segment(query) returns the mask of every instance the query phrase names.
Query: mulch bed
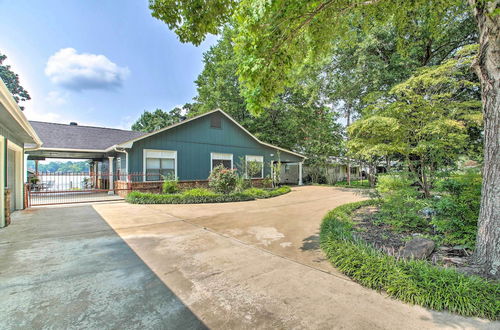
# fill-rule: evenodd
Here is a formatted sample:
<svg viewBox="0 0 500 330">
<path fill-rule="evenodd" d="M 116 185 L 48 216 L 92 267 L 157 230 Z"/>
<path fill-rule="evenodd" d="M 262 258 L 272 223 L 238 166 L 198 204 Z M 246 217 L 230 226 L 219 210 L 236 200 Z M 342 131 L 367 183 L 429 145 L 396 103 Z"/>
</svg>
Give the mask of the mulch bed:
<svg viewBox="0 0 500 330">
<path fill-rule="evenodd" d="M 414 237 L 419 236 L 419 233 L 402 233 L 394 232 L 389 225 L 374 223 L 378 209 L 376 206 L 368 206 L 359 209 L 353 215 L 352 219 L 355 224 L 357 231 L 356 235 L 372 245 L 390 255 L 397 256 L 400 249 L 404 246 L 406 242 Z M 472 265 L 472 257 L 469 251 L 455 247 L 449 246 L 438 246 L 428 259 L 429 262 L 447 267 L 453 267 L 462 272 L 469 274 L 479 274 L 479 270 Z"/>
</svg>

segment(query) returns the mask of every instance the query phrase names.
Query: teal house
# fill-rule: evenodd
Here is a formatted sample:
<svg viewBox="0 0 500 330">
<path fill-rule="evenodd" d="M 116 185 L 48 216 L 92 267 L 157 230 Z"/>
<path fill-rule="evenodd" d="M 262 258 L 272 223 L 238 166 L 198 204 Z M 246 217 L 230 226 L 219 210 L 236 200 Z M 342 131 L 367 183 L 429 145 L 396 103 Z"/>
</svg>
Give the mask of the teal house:
<svg viewBox="0 0 500 330">
<path fill-rule="evenodd" d="M 227 168 L 237 168 L 241 171 L 246 172 L 248 162 L 252 162 L 252 173 L 242 173 L 247 177 L 256 180 L 278 176 L 276 168 L 280 164 L 279 177 L 284 184 L 302 184 L 302 165 L 305 157 L 298 153 L 263 142 L 258 139 L 222 110 L 215 110 L 150 133 L 139 132 L 100 127 L 82 126 L 76 123 L 62 124 L 31 121 L 31 123 L 43 143 L 39 149 L 29 151 L 28 159 L 37 161 L 49 158 L 89 159 L 93 187 L 109 189 L 111 194 L 127 183 L 129 189 L 138 189 L 139 185 L 131 187 L 130 183 L 143 183 L 142 188 L 146 187 L 148 182 L 158 184 L 164 176 L 176 177 L 180 182 L 194 182 L 201 183 L 207 179 L 214 166 L 222 165 Z"/>
<path fill-rule="evenodd" d="M 261 165 L 260 170 L 250 175 L 255 179 L 270 177 L 273 173 L 273 165 L 279 162 L 283 164 L 293 164 L 297 166 L 297 184 L 301 183 L 301 176 L 298 170 L 305 158 L 303 155 L 275 146 L 262 142 L 254 136 L 222 110 L 215 110 L 148 134 L 143 135 L 116 145 L 117 156 L 121 162 L 120 169 L 126 168 L 128 173 L 136 173 L 143 174 L 143 181 L 152 181 L 159 180 L 161 175 L 169 175 L 177 177 L 180 181 L 193 180 L 206 180 L 213 167 L 221 164 L 227 168 L 246 168 L 245 163 L 250 161 Z"/>
</svg>

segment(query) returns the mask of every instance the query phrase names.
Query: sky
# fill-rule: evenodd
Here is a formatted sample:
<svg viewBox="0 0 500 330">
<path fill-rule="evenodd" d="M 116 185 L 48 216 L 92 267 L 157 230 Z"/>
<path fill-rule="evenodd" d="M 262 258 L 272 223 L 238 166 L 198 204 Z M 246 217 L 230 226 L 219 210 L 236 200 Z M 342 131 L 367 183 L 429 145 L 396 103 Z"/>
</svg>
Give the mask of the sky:
<svg viewBox="0 0 500 330">
<path fill-rule="evenodd" d="M 143 111 L 160 108 L 167 111 L 191 101 L 196 94 L 194 81 L 203 68 L 202 55 L 217 39 L 212 35 L 198 47 L 180 42 L 175 34 L 162 22 L 152 17 L 148 8 L 148 0 L 0 0 L 0 52 L 8 56 L 6 61 L 20 77 L 21 85 L 28 90 L 32 99 L 23 103 L 27 119 L 63 123 L 76 122 L 81 125 L 101 126 L 128 129 Z"/>
</svg>

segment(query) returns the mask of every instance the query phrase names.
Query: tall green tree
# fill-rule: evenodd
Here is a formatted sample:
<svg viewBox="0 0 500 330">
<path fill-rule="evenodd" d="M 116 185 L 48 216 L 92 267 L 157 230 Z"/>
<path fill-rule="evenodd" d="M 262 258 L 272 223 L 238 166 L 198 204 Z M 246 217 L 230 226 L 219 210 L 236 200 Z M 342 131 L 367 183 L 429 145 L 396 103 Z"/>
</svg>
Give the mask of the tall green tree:
<svg viewBox="0 0 500 330">
<path fill-rule="evenodd" d="M 331 52 L 333 39 L 349 38 L 352 27 L 370 28 L 373 22 L 393 22 L 397 29 L 398 43 L 402 49 L 409 43 L 413 43 L 412 29 L 418 27 L 410 19 L 416 12 L 425 10 L 429 15 L 427 22 L 430 34 L 437 34 L 447 22 L 459 19 L 464 15 L 463 8 L 466 0 L 417 0 L 413 1 L 393 0 L 326 0 L 314 1 L 292 0 L 215 0 L 208 2 L 192 0 L 149 0 L 153 16 L 165 22 L 179 37 L 182 42 L 202 43 L 207 34 L 219 34 L 224 25 L 231 21 L 236 23 L 235 51 L 238 59 L 239 78 L 247 105 L 254 112 L 262 112 L 288 87 L 295 85 L 298 80 L 297 74 L 305 65 L 319 61 Z M 484 119 L 484 175 L 475 260 L 490 274 L 500 278 L 500 192 L 500 0 L 468 0 L 479 31 L 479 56 L 474 66 L 481 82 Z"/>
<path fill-rule="evenodd" d="M 219 41 L 206 52 L 203 57 L 204 67 L 196 81 L 198 94 L 195 98 L 195 103 L 187 116 L 193 116 L 219 108 L 225 111 L 256 136 L 263 141 L 301 152 L 307 155 L 310 165 L 325 160 L 329 156 L 338 154 L 342 140 L 342 127 L 336 121 L 338 115 L 331 107 L 327 107 L 318 95 L 313 92 L 314 88 L 300 88 L 288 89 L 263 113 L 257 116 L 249 112 L 245 100 L 241 95 L 237 72 L 237 64 L 234 53 L 232 40 L 233 28 L 227 27 L 223 32 Z M 317 83 L 317 81 L 312 81 L 308 83 Z"/>
<path fill-rule="evenodd" d="M 466 148 L 480 142 L 470 128 L 481 129 L 482 120 L 479 81 L 470 68 L 478 48 L 474 45 L 466 47 L 458 53 L 457 57 L 446 61 L 443 64 L 421 69 L 416 75 L 391 89 L 389 96 L 364 110 L 364 116 L 352 124 L 349 130 L 351 138 L 349 142 L 350 151 L 362 159 L 369 160 L 375 158 L 382 159 L 386 157 L 399 158 L 406 164 L 417 179 L 425 195 L 429 198 L 433 180 L 437 171 L 450 166 L 461 156 L 468 152 Z"/>
<path fill-rule="evenodd" d="M 8 57 L 0 52 L 0 77 L 3 81 L 12 95 L 17 104 L 21 101 L 26 101 L 31 99 L 29 93 L 20 85 L 19 78 L 18 74 L 12 71 L 10 65 L 2 64 Z M 19 107 L 24 111 L 24 107 Z"/>
<path fill-rule="evenodd" d="M 179 122 L 184 118 L 182 114 L 183 109 L 177 107 L 168 112 L 166 112 L 160 109 L 156 109 L 154 112 L 144 111 L 139 118 L 130 128 L 135 131 L 150 132 L 155 131 Z"/>
</svg>

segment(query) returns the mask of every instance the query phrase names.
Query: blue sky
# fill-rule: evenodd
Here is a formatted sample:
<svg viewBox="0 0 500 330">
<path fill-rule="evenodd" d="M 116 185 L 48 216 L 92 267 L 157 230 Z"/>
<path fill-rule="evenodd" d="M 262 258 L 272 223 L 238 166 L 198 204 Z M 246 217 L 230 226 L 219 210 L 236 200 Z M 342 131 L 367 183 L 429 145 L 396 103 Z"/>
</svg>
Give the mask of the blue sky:
<svg viewBox="0 0 500 330">
<path fill-rule="evenodd" d="M 202 69 L 202 55 L 217 38 L 211 37 L 199 47 L 180 43 L 176 35 L 168 29 L 166 25 L 151 16 L 147 0 L 100 1 L 96 0 L 48 0 L 42 1 L 0 0 L 0 51 L 8 56 L 7 62 L 21 78 L 21 83 L 29 92 L 33 100 L 24 103 L 27 119 L 67 123 L 74 121 L 84 124 L 128 129 L 144 110 L 162 109 L 167 110 L 190 101 L 196 94 L 195 79 Z"/>
</svg>

